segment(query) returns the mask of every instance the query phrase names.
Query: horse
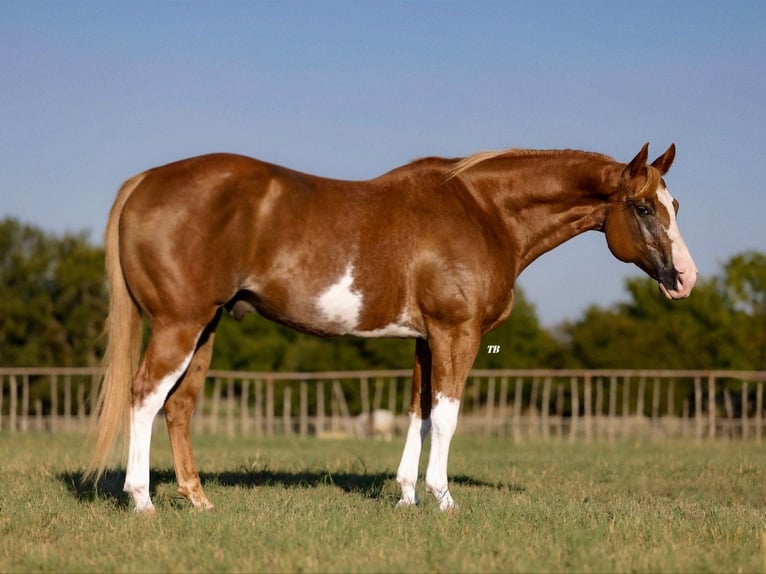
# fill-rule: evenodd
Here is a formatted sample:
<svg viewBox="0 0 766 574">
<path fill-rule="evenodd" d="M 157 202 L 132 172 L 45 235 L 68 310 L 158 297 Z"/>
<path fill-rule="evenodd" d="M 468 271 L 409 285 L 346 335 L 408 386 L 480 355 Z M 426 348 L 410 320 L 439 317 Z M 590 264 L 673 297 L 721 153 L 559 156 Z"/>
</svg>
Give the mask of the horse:
<svg viewBox="0 0 766 574">
<path fill-rule="evenodd" d="M 658 282 L 660 293 L 673 300 L 689 296 L 698 272 L 677 225 L 678 202 L 670 196 L 663 178 L 675 158 L 675 144 L 648 165 L 648 142 L 627 165 L 605 155 L 573 150 L 509 150 L 479 153 L 462 158 L 424 157 L 367 181 L 346 181 L 319 177 L 240 155 L 211 153 L 150 169 L 126 181 L 117 194 L 105 230 L 106 272 L 110 296 L 104 376 L 98 394 L 95 450 L 85 473 L 98 480 L 120 435 L 128 440 L 125 491 L 131 495 L 137 512 L 155 512 L 150 496 L 150 448 L 153 419 L 164 408 L 179 492 L 196 509 L 214 509 L 202 487 L 192 451 L 189 422 L 211 361 L 216 326 L 225 310 L 239 319 L 251 311 L 296 330 L 320 336 L 412 338 L 415 344 L 409 424 L 397 477 L 402 492 L 398 507 L 419 504 L 416 486 L 422 444 L 428 433 L 433 433 L 424 484 L 443 512 L 456 507 L 448 486 L 447 467 L 450 444 L 456 429 L 462 391 L 483 337 L 511 315 L 516 278 L 537 257 L 587 230 L 600 230 L 615 258 L 633 263 Z M 148 319 L 152 332 L 142 354 L 142 323 Z"/>
</svg>

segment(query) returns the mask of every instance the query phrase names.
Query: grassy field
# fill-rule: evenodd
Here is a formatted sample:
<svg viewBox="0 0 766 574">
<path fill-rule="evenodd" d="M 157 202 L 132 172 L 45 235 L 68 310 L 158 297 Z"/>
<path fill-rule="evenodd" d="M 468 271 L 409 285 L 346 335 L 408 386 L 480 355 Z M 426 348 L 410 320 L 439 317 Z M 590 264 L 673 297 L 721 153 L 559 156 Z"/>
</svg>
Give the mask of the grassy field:
<svg viewBox="0 0 766 574">
<path fill-rule="evenodd" d="M 124 475 L 117 471 L 108 473 L 97 494 L 78 477 L 86 459 L 82 435 L 10 434 L 0 434 L 0 571 L 142 572 L 277 571 L 330 572 L 574 571 L 581 572 L 672 571 L 747 572 L 764 570 L 764 512 L 766 508 L 766 447 L 746 442 L 592 443 L 514 443 L 457 436 L 451 455 L 452 492 L 461 510 L 442 516 L 431 497 L 415 509 L 394 509 L 399 490 L 394 478 L 402 443 L 281 439 L 266 440 L 196 438 L 196 451 L 208 495 L 218 507 L 215 513 L 193 513 L 176 494 L 168 443 L 164 433 L 155 434 L 152 481 L 158 514 L 153 517 L 134 515 L 120 490 Z"/>
</svg>

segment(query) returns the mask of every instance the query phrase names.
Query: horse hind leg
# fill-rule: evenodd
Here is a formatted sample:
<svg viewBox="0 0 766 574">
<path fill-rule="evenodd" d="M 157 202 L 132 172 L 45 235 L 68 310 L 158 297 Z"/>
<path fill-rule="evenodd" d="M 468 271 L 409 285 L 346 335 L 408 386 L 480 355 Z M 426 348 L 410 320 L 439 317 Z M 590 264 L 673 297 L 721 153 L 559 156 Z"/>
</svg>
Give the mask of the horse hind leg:
<svg viewBox="0 0 766 574">
<path fill-rule="evenodd" d="M 133 384 L 127 469 L 124 490 L 133 497 L 136 512 L 155 512 L 150 496 L 150 452 L 152 428 L 154 418 L 165 402 L 168 395 L 188 368 L 192 360 L 197 342 L 203 328 L 195 324 L 178 324 L 167 327 L 159 327 L 159 321 L 153 324 L 153 332 Z"/>
<path fill-rule="evenodd" d="M 220 316 L 220 312 L 202 334 L 196 351 L 186 372 L 180 382 L 167 399 L 164 406 L 165 417 L 169 435 L 178 487 L 178 493 L 188 499 L 194 508 L 200 510 L 214 510 L 214 506 L 205 495 L 194 459 L 189 426 L 191 417 L 194 411 L 198 394 L 203 385 L 212 357 L 215 332 Z"/>
<path fill-rule="evenodd" d="M 396 507 L 403 507 L 417 505 L 419 501 L 416 490 L 419 462 L 423 443 L 431 427 L 430 415 L 431 409 L 431 353 L 426 340 L 416 339 L 416 345 L 415 364 L 413 372 L 411 407 L 409 412 L 410 422 L 400 464 L 397 473 L 397 482 L 401 485 L 402 495 Z"/>
</svg>

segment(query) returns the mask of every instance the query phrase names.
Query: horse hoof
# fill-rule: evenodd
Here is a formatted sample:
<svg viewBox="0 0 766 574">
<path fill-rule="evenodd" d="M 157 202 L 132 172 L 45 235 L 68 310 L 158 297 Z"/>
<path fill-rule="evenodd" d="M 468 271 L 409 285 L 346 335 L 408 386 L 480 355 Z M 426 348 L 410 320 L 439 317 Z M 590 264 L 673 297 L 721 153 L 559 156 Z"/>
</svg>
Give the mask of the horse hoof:
<svg viewBox="0 0 766 574">
<path fill-rule="evenodd" d="M 396 503 L 395 508 L 408 508 L 417 507 L 420 502 L 416 499 L 406 499 L 402 498 Z"/>
</svg>

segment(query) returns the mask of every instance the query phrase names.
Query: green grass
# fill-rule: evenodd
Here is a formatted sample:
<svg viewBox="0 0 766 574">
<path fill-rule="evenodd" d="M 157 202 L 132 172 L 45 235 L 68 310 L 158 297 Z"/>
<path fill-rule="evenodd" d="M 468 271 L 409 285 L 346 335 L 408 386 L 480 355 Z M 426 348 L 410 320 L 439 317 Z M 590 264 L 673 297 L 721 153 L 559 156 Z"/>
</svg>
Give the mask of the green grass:
<svg viewBox="0 0 766 574">
<path fill-rule="evenodd" d="M 0 435 L 0 571 L 144 572 L 275 571 L 333 572 L 570 571 L 584 572 L 669 571 L 763 571 L 764 511 L 766 507 L 766 446 L 745 442 L 582 443 L 532 442 L 516 445 L 511 441 L 457 436 L 451 454 L 452 492 L 461 509 L 443 516 L 429 496 L 418 509 L 394 509 L 399 490 L 394 477 L 402 443 L 287 439 L 195 438 L 196 453 L 208 496 L 217 506 L 217 513 L 195 513 L 178 497 L 165 433 L 155 434 L 152 481 L 157 516 L 135 516 L 121 492 L 122 472 L 108 472 L 97 493 L 78 477 L 87 457 L 81 435 L 5 434 Z"/>
</svg>

